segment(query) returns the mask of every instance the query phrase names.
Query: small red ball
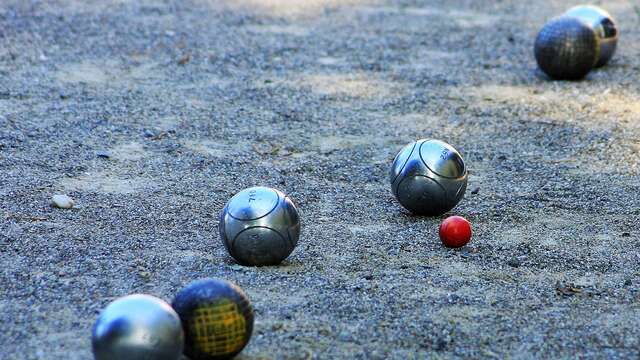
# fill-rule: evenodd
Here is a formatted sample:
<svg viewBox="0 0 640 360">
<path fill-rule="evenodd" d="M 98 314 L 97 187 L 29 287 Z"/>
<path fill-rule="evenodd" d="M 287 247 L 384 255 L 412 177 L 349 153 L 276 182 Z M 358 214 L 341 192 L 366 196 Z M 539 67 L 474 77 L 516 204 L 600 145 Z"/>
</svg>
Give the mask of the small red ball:
<svg viewBox="0 0 640 360">
<path fill-rule="evenodd" d="M 439 228 L 439 236 L 444 246 L 452 248 L 458 248 L 467 244 L 470 240 L 472 235 L 471 223 L 461 216 L 452 216 L 445 219 L 441 224 Z"/>
</svg>

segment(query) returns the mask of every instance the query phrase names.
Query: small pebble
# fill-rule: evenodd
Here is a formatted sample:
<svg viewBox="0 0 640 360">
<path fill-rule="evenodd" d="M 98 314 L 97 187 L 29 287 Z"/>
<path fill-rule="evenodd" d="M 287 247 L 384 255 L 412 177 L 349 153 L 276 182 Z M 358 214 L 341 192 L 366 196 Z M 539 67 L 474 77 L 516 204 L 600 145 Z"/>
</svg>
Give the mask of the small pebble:
<svg viewBox="0 0 640 360">
<path fill-rule="evenodd" d="M 447 302 L 451 304 L 453 304 L 459 302 L 460 298 L 461 297 L 455 294 L 448 294 L 447 297 Z"/>
<path fill-rule="evenodd" d="M 632 235 L 628 232 L 624 232 L 620 235 L 623 237 L 629 237 Z"/>
<path fill-rule="evenodd" d="M 190 54 L 186 54 L 177 61 L 178 64 L 180 65 L 184 65 L 188 63 L 191 59 L 191 55 Z"/>
<path fill-rule="evenodd" d="M 251 270 L 247 267 L 238 264 L 234 264 L 230 266 L 231 269 L 235 271 L 247 271 Z"/>
<path fill-rule="evenodd" d="M 508 259 L 507 264 L 510 266 L 516 268 L 520 266 L 521 264 L 520 260 L 516 258 L 513 258 L 509 260 Z"/>
<path fill-rule="evenodd" d="M 96 152 L 96 156 L 99 158 L 107 158 L 107 159 L 111 157 L 111 153 L 108 151 L 104 150 L 100 150 Z"/>
<path fill-rule="evenodd" d="M 352 337 L 350 333 L 344 330 L 340 332 L 337 339 L 343 342 L 350 342 L 352 339 Z"/>
<path fill-rule="evenodd" d="M 51 200 L 52 206 L 63 209 L 69 209 L 73 207 L 75 203 L 73 199 L 66 195 L 65 195 L 58 194 L 53 196 Z"/>
<path fill-rule="evenodd" d="M 150 130 L 146 129 L 145 128 L 143 135 L 147 138 L 151 138 L 156 136 L 155 133 Z"/>
<path fill-rule="evenodd" d="M 479 193 L 480 189 L 481 188 L 477 187 L 471 191 L 471 194 L 475 194 L 474 195 Z"/>
<path fill-rule="evenodd" d="M 435 347 L 436 351 L 442 351 L 447 348 L 447 344 L 446 340 L 440 337 L 439 337 L 436 342 L 436 343 Z"/>
</svg>

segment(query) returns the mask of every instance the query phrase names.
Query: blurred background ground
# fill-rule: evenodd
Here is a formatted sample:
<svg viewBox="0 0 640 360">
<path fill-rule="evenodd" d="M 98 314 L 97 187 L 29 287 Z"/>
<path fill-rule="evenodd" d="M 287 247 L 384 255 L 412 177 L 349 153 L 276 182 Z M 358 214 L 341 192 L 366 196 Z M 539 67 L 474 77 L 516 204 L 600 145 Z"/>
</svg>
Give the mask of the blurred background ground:
<svg viewBox="0 0 640 360">
<path fill-rule="evenodd" d="M 117 297 L 142 291 L 169 301 L 178 289 L 194 279 L 211 276 L 232 280 L 246 290 L 256 307 L 256 328 L 243 359 L 436 358 L 637 358 L 640 354 L 639 260 L 640 174 L 640 11 L 631 0 L 601 2 L 619 20 L 620 44 L 611 64 L 579 82 L 551 82 L 537 71 L 531 48 L 538 29 L 549 19 L 578 3 L 571 1 L 248 0 L 132 1 L 39 1 L 3 0 L 0 4 L 0 318 L 0 359 L 90 359 L 90 328 L 101 308 Z M 395 152 L 413 139 L 433 137 L 452 143 L 465 157 L 470 171 L 468 195 L 451 213 L 467 217 L 474 225 L 473 243 L 461 250 L 444 249 L 437 238 L 438 218 L 412 217 L 390 195 L 387 173 Z M 274 186 L 290 195 L 302 210 L 303 232 L 298 248 L 281 267 L 243 268 L 229 260 L 217 234 L 217 214 L 233 193 L 252 185 Z M 71 210 L 50 208 L 50 197 L 63 192 L 77 201 Z"/>
</svg>

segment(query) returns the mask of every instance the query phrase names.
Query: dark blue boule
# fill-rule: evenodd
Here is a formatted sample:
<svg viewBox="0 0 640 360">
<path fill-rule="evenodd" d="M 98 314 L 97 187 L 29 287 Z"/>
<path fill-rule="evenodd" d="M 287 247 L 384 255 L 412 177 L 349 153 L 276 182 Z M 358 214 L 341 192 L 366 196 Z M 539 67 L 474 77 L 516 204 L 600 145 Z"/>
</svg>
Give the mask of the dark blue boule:
<svg viewBox="0 0 640 360">
<path fill-rule="evenodd" d="M 566 16 L 551 19 L 541 30 L 537 36 L 534 47 L 534 54 L 540 69 L 553 79 L 564 80 L 576 80 L 584 78 L 595 66 L 599 58 L 599 43 L 595 32 L 590 26 L 578 18 Z"/>
<path fill-rule="evenodd" d="M 253 330 L 254 314 L 250 301 L 244 292 L 237 286 L 225 280 L 208 278 L 192 282 L 177 293 L 171 305 L 180 318 L 185 336 L 184 354 L 192 360 L 212 360 L 229 359 L 240 353 L 249 341 Z"/>
</svg>

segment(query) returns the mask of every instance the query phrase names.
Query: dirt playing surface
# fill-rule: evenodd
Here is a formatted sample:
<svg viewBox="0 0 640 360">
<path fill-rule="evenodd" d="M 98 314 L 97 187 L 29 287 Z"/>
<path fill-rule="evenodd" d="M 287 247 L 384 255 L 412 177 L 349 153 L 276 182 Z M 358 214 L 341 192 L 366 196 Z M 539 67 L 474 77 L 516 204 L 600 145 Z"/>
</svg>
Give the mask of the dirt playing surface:
<svg viewBox="0 0 640 360">
<path fill-rule="evenodd" d="M 621 35 L 618 50 L 611 63 L 578 82 L 550 82 L 536 68 L 532 50 L 536 33 L 545 22 L 577 3 L 556 1 L 279 0 L 49 1 L 4 0 L 0 2 L 0 199 L 0 359 L 91 359 L 90 330 L 100 310 L 113 299 L 132 293 L 148 293 L 169 301 L 182 286 L 201 277 L 221 277 L 245 288 L 256 309 L 255 331 L 243 359 L 422 358 L 604 358 L 640 357 L 640 76 L 640 9 L 630 1 L 607 1 L 605 6 L 618 21 Z M 391 196 L 387 170 L 400 147 L 418 138 L 436 138 L 449 142 L 463 154 L 470 172 L 467 196 L 449 213 L 464 216 L 473 223 L 474 240 L 462 250 L 443 249 L 436 235 L 441 218 L 411 217 Z M 232 194 L 253 185 L 273 186 L 288 194 L 301 210 L 302 236 L 293 255 L 279 267 L 247 268 L 232 263 L 217 234 L 217 215 Z M 76 201 L 73 210 L 51 208 L 53 194 L 67 194 Z"/>
</svg>

